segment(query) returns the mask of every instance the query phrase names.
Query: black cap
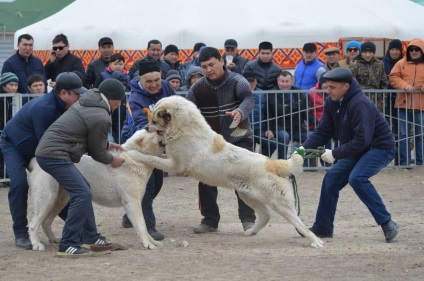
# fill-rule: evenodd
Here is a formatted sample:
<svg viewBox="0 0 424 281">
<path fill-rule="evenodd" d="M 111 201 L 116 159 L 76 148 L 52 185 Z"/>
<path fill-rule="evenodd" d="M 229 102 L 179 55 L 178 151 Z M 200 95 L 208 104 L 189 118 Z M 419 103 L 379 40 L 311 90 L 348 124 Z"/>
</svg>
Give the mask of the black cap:
<svg viewBox="0 0 424 281">
<path fill-rule="evenodd" d="M 324 74 L 323 77 L 325 79 L 328 81 L 345 82 L 350 84 L 352 81 L 353 77 L 354 77 L 352 72 L 349 69 L 341 67 L 336 68 Z"/>
<path fill-rule="evenodd" d="M 140 61 L 139 66 L 139 76 L 141 76 L 147 73 L 154 72 L 161 72 L 161 70 L 158 61 L 153 59 L 144 59 Z"/>
<path fill-rule="evenodd" d="M 367 51 L 373 52 L 375 55 L 376 51 L 376 45 L 372 42 L 367 41 L 367 42 L 362 43 L 361 48 L 361 53 Z"/>
<path fill-rule="evenodd" d="M 59 89 L 71 90 L 80 95 L 85 93 L 88 90 L 82 86 L 82 82 L 80 78 L 76 73 L 72 72 L 64 72 L 59 74 L 56 78 L 55 83 L 56 81 L 55 88 Z"/>
<path fill-rule="evenodd" d="M 303 47 L 303 51 L 307 52 L 310 51 L 316 52 L 317 49 L 315 44 L 313 43 L 305 43 Z"/>
<path fill-rule="evenodd" d="M 164 55 L 168 55 L 166 54 L 173 52 L 177 54 L 177 55 L 179 54 L 179 50 L 177 46 L 175 45 L 171 45 L 173 44 L 166 46 L 165 50 L 164 51 Z"/>
<path fill-rule="evenodd" d="M 256 80 L 256 76 L 254 72 L 250 70 L 247 70 L 243 72 L 242 76 L 248 80 L 248 81 L 255 80 Z"/>
<path fill-rule="evenodd" d="M 236 40 L 232 39 L 227 39 L 224 44 L 224 47 L 227 48 L 237 48 L 238 45 Z"/>
<path fill-rule="evenodd" d="M 111 38 L 107 37 L 104 37 L 100 39 L 98 43 L 98 45 L 99 47 L 106 44 L 112 44 L 113 46 L 113 42 Z"/>
<path fill-rule="evenodd" d="M 125 92 L 124 88 L 122 84 L 119 80 L 112 78 L 108 78 L 101 82 L 98 88 L 98 89 L 101 93 L 105 95 L 108 100 L 122 100 L 125 96 Z"/>
</svg>

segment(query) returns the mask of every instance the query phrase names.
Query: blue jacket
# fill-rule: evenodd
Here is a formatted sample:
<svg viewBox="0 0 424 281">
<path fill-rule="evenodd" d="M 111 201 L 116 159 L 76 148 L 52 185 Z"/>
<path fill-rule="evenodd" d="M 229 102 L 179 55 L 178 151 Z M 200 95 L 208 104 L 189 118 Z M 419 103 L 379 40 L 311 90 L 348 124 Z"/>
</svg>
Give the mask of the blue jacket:
<svg viewBox="0 0 424 281">
<path fill-rule="evenodd" d="M 356 79 L 353 80 L 347 92 L 344 96 L 341 101 L 337 102 L 332 101 L 331 96 L 328 96 L 325 101 L 323 116 L 317 128 L 314 132 L 302 145 L 306 148 L 310 148 L 314 149 L 327 143 L 334 136 L 340 141 L 341 145 L 334 149 L 332 152 L 335 159 L 354 157 L 360 158 L 365 152 L 372 148 L 376 148 L 385 149 L 393 147 L 395 143 L 393 135 L 387 122 L 371 100 L 365 95 Z"/>
<path fill-rule="evenodd" d="M 142 129 L 147 125 L 151 118 L 151 112 L 154 106 L 160 99 L 174 95 L 175 93 L 168 82 L 164 80 L 161 80 L 162 88 L 159 93 L 155 94 L 150 94 L 143 89 L 140 85 L 137 76 L 130 81 L 131 94 L 127 101 L 127 112 L 126 123 L 122 129 L 122 139 L 124 142 L 134 134 L 138 130 Z"/>
<path fill-rule="evenodd" d="M 261 93 L 263 89 L 256 87 L 252 95 L 255 101 L 255 105 L 252 112 L 249 116 L 250 123 L 255 136 L 261 136 L 263 131 L 264 132 L 265 132 L 267 128 L 267 123 L 266 108 L 265 104 L 267 96 L 266 94 Z"/>
<path fill-rule="evenodd" d="M 60 117 L 65 111 L 66 103 L 52 90 L 51 92 L 41 97 L 33 99 L 24 105 L 18 112 L 6 125 L 2 133 L 2 137 L 9 141 L 29 160 L 34 157 L 36 148 L 41 138 L 50 125 Z"/>
<path fill-rule="evenodd" d="M 18 93 L 28 93 L 29 91 L 27 85 L 27 81 L 28 77 L 32 74 L 39 74 L 43 76 L 45 80 L 45 85 L 47 80 L 44 68 L 42 62 L 39 58 L 32 55 L 26 60 L 22 57 L 17 53 L 8 58 L 3 64 L 2 73 L 11 72 L 15 74 L 19 78 L 18 87 Z"/>
<path fill-rule="evenodd" d="M 295 69 L 294 77 L 295 79 L 294 86 L 305 90 L 309 90 L 310 88 L 315 87 L 321 74 L 325 72 L 325 68 L 324 68 L 322 63 L 316 58 L 315 59 L 307 63 L 303 60 L 299 62 Z"/>
</svg>

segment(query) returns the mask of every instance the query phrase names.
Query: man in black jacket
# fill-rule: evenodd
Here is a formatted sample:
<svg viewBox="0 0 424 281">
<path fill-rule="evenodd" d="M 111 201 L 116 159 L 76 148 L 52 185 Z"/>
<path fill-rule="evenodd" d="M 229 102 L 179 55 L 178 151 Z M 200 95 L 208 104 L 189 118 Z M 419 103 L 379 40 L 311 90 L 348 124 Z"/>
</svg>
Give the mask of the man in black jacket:
<svg viewBox="0 0 424 281">
<path fill-rule="evenodd" d="M 108 68 L 110 59 L 113 54 L 114 50 L 113 42 L 111 38 L 107 37 L 104 37 L 99 40 L 98 44 L 98 48 L 100 55 L 100 57 L 88 64 L 86 74 L 86 78 L 83 85 L 87 88 L 92 88 L 98 74 L 104 71 L 107 66 Z"/>
<path fill-rule="evenodd" d="M 153 39 L 155 40 L 151 40 L 148 42 L 147 51 L 147 55 L 142 59 L 135 61 L 129 71 L 129 74 L 131 79 L 138 75 L 138 71 L 140 62 L 142 60 L 157 60 L 159 64 L 161 71 L 161 79 L 166 79 L 167 72 L 172 68 L 165 62 L 161 60 L 162 49 L 162 45 L 160 41 Z"/>
<path fill-rule="evenodd" d="M 50 52 L 50 58 L 48 62 L 44 66 L 46 74 L 46 78 L 51 80 L 49 86 L 53 88 L 55 87 L 55 82 L 56 78 L 60 73 L 65 72 L 74 72 L 76 71 L 80 73 L 84 82 L 85 76 L 85 70 L 82 63 L 81 59 L 74 55 L 69 52 L 69 43 L 67 37 L 63 34 L 59 34 L 55 36 L 52 42 L 53 44 L 52 50 Z"/>
<path fill-rule="evenodd" d="M 226 66 L 228 70 L 230 70 L 239 74 L 242 74 L 244 67 L 248 61 L 250 60 L 244 57 L 243 57 L 238 54 L 238 48 L 237 50 L 238 45 L 237 41 L 233 39 L 229 39 L 225 41 L 224 45 L 225 49 L 225 53 L 223 56 L 224 61 L 226 62 Z"/>
</svg>

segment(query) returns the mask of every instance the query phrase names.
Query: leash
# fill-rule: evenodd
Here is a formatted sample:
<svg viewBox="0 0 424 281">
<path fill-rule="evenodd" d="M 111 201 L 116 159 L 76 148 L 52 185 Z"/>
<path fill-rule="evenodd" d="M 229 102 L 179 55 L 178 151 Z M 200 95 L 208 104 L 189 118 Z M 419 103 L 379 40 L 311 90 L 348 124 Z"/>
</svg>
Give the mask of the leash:
<svg viewBox="0 0 424 281">
<path fill-rule="evenodd" d="M 303 151 L 299 150 L 296 150 L 304 159 L 321 157 L 320 156 L 324 153 L 325 153 L 325 147 L 320 146 L 316 149 L 303 149 Z M 294 195 L 295 203 L 295 207 L 297 210 L 297 214 L 299 217 L 300 213 L 300 198 L 298 193 L 298 189 L 296 179 L 294 175 L 290 175 L 289 178 L 292 184 Z"/>
<path fill-rule="evenodd" d="M 294 195 L 295 203 L 295 207 L 297 210 L 297 214 L 299 217 L 300 213 L 300 198 L 298 194 L 298 191 L 296 179 L 294 175 L 290 175 L 290 177 L 289 178 L 292 183 Z"/>
</svg>

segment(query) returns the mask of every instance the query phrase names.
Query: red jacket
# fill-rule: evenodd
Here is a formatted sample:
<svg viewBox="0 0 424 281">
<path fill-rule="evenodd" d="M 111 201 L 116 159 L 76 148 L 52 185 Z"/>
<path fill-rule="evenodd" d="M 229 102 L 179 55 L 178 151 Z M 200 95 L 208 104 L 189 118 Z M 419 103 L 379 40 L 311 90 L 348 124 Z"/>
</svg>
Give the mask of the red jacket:
<svg viewBox="0 0 424 281">
<path fill-rule="evenodd" d="M 309 92 L 308 94 L 309 98 L 310 116 L 313 116 L 312 121 L 310 117 L 309 128 L 310 130 L 314 129 L 316 124 L 321 120 L 323 113 L 324 100 L 327 94 L 322 92 Z M 319 82 L 318 82 L 315 87 L 314 87 L 309 90 L 321 90 L 320 88 L 321 86 Z"/>
</svg>

